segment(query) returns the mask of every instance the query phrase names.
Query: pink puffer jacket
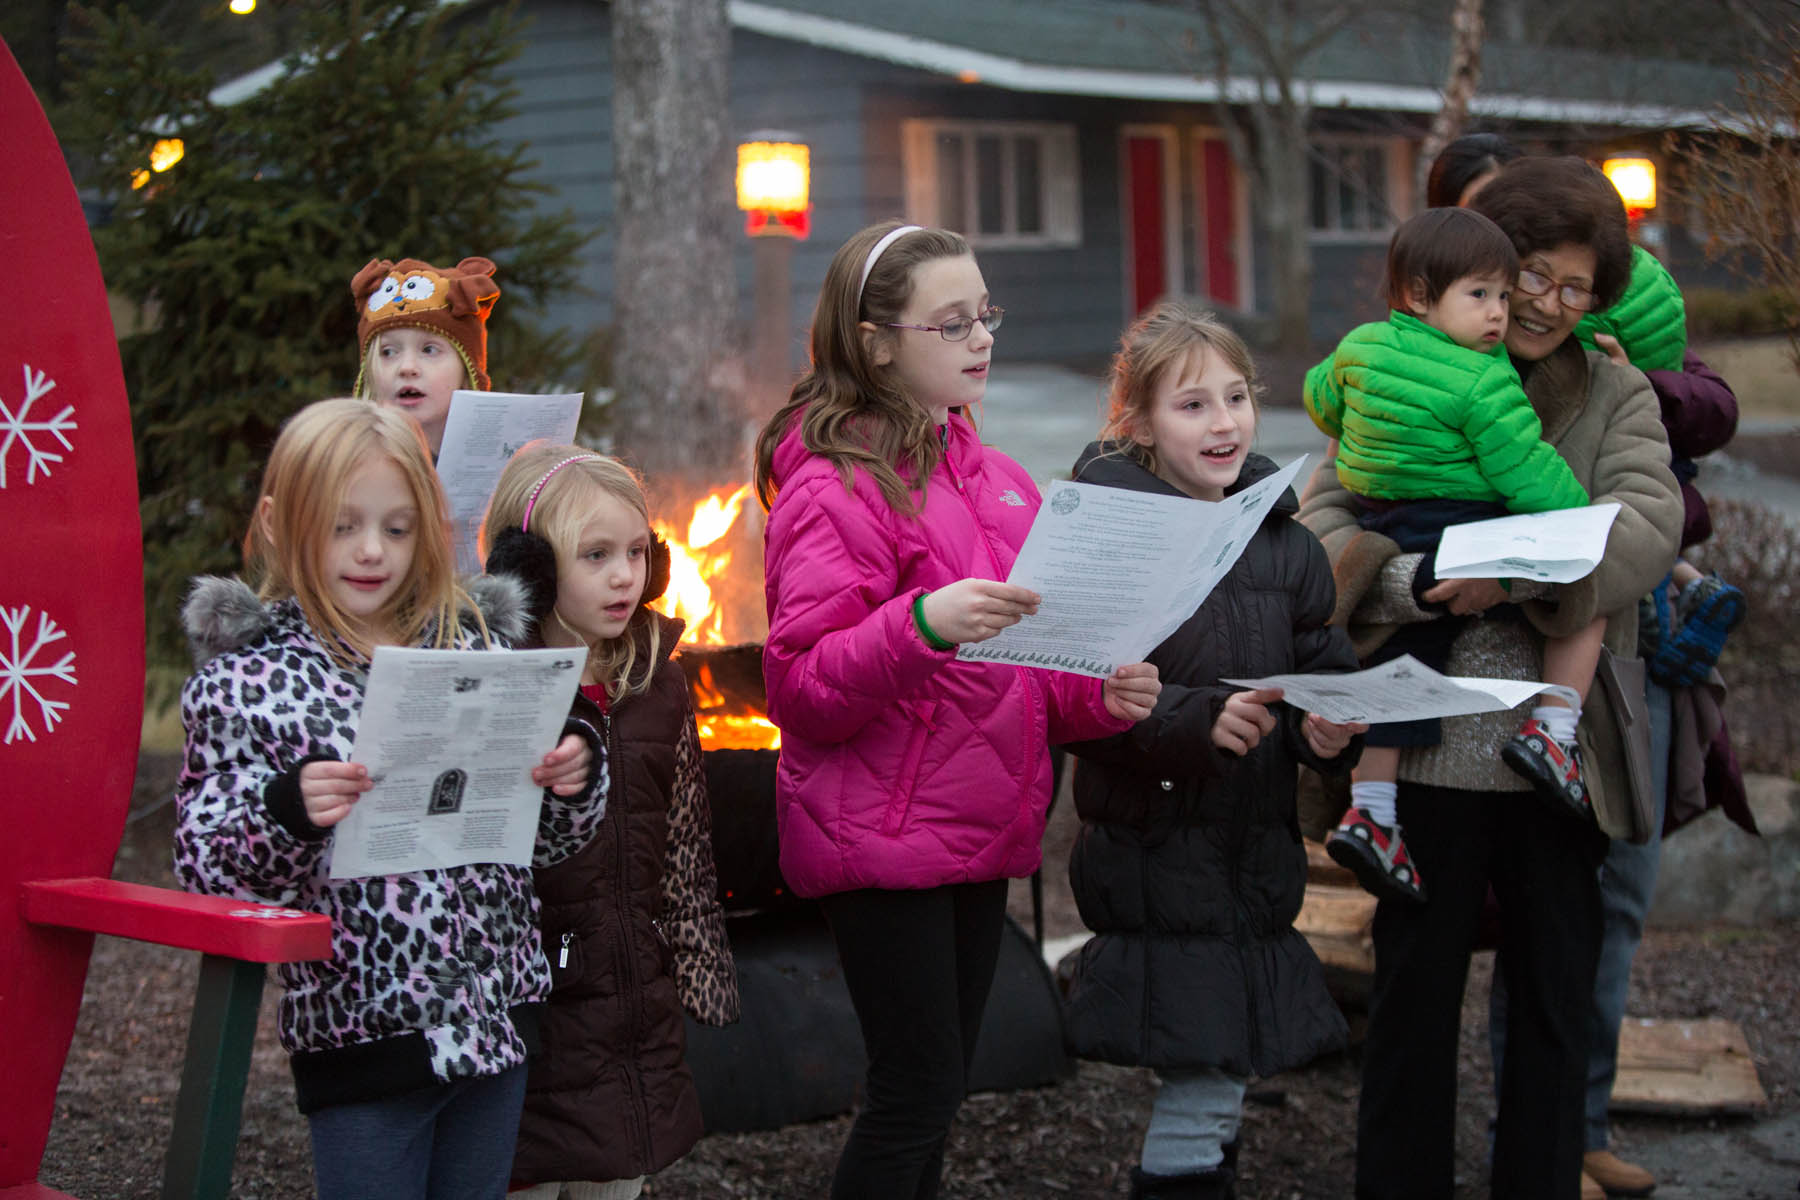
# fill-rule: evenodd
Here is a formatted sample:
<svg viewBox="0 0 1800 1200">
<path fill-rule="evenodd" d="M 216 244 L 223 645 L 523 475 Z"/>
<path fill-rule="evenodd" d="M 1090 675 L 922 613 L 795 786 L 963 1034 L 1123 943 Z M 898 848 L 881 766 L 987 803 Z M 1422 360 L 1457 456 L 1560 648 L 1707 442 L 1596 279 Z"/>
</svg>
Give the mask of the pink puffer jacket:
<svg viewBox="0 0 1800 1200">
<path fill-rule="evenodd" d="M 1023 467 L 981 443 L 965 416 L 951 415 L 946 456 L 930 480 L 922 514 L 912 519 L 892 511 L 875 483 L 858 470 L 848 493 L 832 463 L 805 450 L 796 421 L 773 457 L 776 496 L 766 528 L 765 591 L 771 626 L 763 660 L 771 718 L 783 731 L 777 790 L 782 872 L 796 894 L 814 896 L 862 888 L 912 889 L 1027 875 L 1038 867 L 1051 779 L 1048 744 L 1115 734 L 1130 725 L 1105 712 L 1099 680 L 1005 665 L 956 661 L 954 651 L 932 651 L 914 629 L 911 604 L 920 593 L 972 576 L 1004 581 L 1039 505 L 1039 493 Z"/>
</svg>

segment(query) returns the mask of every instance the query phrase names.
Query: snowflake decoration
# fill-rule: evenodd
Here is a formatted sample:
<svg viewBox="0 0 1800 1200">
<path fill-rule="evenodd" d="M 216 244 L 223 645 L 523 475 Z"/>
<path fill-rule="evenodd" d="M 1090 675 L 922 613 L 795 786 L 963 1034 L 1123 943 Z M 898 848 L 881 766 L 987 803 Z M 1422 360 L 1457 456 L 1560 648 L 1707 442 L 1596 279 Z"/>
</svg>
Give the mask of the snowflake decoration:
<svg viewBox="0 0 1800 1200">
<path fill-rule="evenodd" d="M 36 665 L 43 649 L 67 636 L 46 613 L 39 612 L 35 639 L 29 647 L 22 647 L 21 633 L 27 622 L 29 606 L 21 605 L 15 608 L 0 608 L 0 625 L 4 626 L 10 645 L 0 645 L 0 705 L 10 696 L 12 703 L 12 717 L 3 742 L 8 745 L 21 735 L 32 742 L 37 740 L 27 713 L 27 697 L 37 703 L 39 718 L 46 733 L 51 732 L 70 706 L 68 702 L 46 698 L 38 688 L 46 676 L 71 685 L 76 684 L 74 651 L 70 650 L 52 665 Z"/>
<path fill-rule="evenodd" d="M 7 485 L 7 465 L 14 443 L 24 443 L 28 453 L 26 485 L 33 484 L 40 470 L 46 477 L 50 474 L 50 464 L 63 461 L 63 455 L 50 447 L 52 436 L 66 451 L 73 448 L 67 432 L 76 429 L 72 405 L 66 406 L 52 418 L 30 421 L 32 406 L 56 387 L 55 381 L 49 379 L 46 372 L 34 371 L 27 363 L 24 368 L 25 398 L 16 415 L 0 397 L 0 467 L 0 489 Z M 32 440 L 34 431 L 42 436 L 43 446 Z"/>
</svg>

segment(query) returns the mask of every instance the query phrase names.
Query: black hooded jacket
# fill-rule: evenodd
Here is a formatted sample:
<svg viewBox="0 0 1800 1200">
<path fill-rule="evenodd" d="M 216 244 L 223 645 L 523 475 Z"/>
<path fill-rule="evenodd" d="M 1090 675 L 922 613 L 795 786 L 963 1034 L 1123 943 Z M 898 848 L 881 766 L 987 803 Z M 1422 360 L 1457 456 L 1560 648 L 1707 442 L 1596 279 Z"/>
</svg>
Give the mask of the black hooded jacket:
<svg viewBox="0 0 1800 1200">
<path fill-rule="evenodd" d="M 1292 926 L 1303 899 L 1307 867 L 1296 815 L 1297 763 L 1332 772 L 1347 770 L 1360 752 L 1360 738 L 1335 760 L 1317 760 L 1301 735 L 1302 711 L 1279 704 L 1277 728 L 1246 756 L 1235 756 L 1213 746 L 1210 731 L 1232 687 L 1220 678 L 1355 670 L 1357 661 L 1343 630 L 1327 626 L 1335 595 L 1329 561 L 1316 539 L 1294 519 L 1298 504 L 1285 490 L 1235 565 L 1193 615 L 1147 657 L 1159 667 L 1163 688 L 1153 713 L 1124 734 L 1068 747 L 1078 757 L 1073 790 L 1083 825 L 1070 861 L 1071 882 L 1082 917 L 1096 935 L 1082 949 L 1069 996 L 1067 1031 L 1073 1052 L 1083 1058 L 1163 1069 L 1214 1067 L 1239 1075 L 1269 1076 L 1344 1045 L 1348 1028 L 1326 989 L 1316 955 Z M 1182 494 L 1122 450 L 1094 444 L 1076 462 L 1077 481 L 1172 495 Z M 1230 494 L 1276 470 L 1266 457 L 1251 454 Z"/>
</svg>

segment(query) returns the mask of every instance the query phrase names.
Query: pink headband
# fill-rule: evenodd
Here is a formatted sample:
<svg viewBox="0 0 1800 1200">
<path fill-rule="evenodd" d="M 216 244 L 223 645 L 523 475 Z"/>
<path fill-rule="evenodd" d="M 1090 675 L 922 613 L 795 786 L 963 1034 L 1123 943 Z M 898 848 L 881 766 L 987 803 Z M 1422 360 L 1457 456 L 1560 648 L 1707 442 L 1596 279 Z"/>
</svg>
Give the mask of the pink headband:
<svg viewBox="0 0 1800 1200">
<path fill-rule="evenodd" d="M 582 454 L 568 457 L 553 465 L 538 481 L 531 491 L 525 505 L 523 518 L 520 527 L 522 531 L 529 532 L 529 525 L 533 509 L 542 491 L 552 476 L 565 467 L 579 461 L 604 461 L 603 456 L 591 454 Z"/>
<path fill-rule="evenodd" d="M 868 279 L 874 267 L 885 250 L 902 236 L 908 233 L 921 230 L 923 226 L 913 225 L 903 225 L 892 230 L 877 241 L 868 254 L 862 271 L 857 298 L 859 306 Z"/>
</svg>

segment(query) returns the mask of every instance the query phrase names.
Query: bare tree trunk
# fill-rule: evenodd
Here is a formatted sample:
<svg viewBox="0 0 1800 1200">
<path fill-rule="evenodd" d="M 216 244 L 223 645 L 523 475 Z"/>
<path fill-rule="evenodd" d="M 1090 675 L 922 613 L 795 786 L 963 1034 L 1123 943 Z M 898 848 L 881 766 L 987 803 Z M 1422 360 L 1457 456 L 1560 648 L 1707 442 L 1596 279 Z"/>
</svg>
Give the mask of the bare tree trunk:
<svg viewBox="0 0 1800 1200">
<path fill-rule="evenodd" d="M 1466 121 L 1469 105 L 1478 88 L 1481 74 L 1481 53 L 1484 37 L 1483 0 L 1457 0 L 1452 15 L 1451 50 L 1442 106 L 1435 116 L 1419 150 L 1414 173 L 1415 203 L 1422 208 L 1426 202 L 1426 182 L 1432 162 L 1461 131 Z"/>
<path fill-rule="evenodd" d="M 746 477 L 736 384 L 743 369 L 735 343 L 736 291 L 730 228 L 732 161 L 727 127 L 729 34 L 725 0 L 617 0 L 612 4 L 616 215 L 613 293 L 615 317 L 612 426 L 615 448 L 639 465 L 658 495 L 675 496 Z"/>
</svg>

